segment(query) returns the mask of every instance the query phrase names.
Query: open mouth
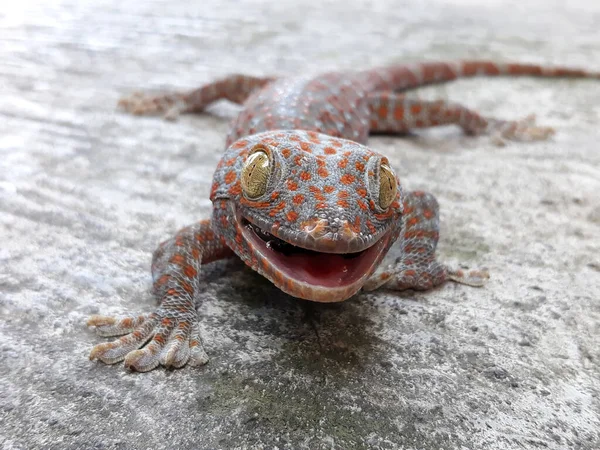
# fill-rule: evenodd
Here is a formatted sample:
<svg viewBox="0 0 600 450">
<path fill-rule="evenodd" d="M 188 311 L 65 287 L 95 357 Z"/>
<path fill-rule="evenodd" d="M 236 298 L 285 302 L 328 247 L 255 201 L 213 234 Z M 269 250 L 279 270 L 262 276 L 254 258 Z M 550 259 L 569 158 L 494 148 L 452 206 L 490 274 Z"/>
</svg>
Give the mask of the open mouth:
<svg viewBox="0 0 600 450">
<path fill-rule="evenodd" d="M 285 241 L 251 223 L 242 217 L 240 222 L 243 234 L 266 259 L 287 277 L 301 283 L 316 287 L 337 288 L 349 287 L 364 279 L 366 275 L 370 273 L 375 262 L 387 244 L 389 234 L 385 235 L 372 245 L 362 251 L 351 253 L 332 253 L 309 250 Z"/>
</svg>

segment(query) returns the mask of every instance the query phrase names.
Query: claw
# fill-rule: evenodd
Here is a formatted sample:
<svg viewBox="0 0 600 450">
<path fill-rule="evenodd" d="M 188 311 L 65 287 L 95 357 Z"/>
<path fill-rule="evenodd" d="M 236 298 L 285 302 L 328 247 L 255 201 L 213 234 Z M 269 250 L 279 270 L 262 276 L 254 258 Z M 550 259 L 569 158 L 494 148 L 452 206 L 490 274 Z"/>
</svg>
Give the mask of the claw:
<svg viewBox="0 0 600 450">
<path fill-rule="evenodd" d="M 189 361 L 192 366 L 201 366 L 206 364 L 210 360 L 204 348 L 200 332 L 200 327 L 198 323 L 196 323 L 193 328 L 190 339 L 190 361 Z"/>
</svg>

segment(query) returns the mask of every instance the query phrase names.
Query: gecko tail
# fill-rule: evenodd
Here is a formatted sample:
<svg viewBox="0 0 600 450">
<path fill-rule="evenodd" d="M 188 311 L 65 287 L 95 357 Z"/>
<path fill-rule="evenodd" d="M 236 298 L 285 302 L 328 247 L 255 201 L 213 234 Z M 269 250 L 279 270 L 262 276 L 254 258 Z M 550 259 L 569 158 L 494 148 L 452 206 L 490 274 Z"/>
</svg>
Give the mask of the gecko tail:
<svg viewBox="0 0 600 450">
<path fill-rule="evenodd" d="M 468 60 L 456 62 L 434 62 L 412 63 L 375 69 L 363 72 L 366 76 L 370 86 L 377 91 L 387 90 L 394 91 L 401 91 L 427 85 L 443 83 L 458 79 L 480 76 L 494 77 L 505 76 L 527 76 L 545 78 L 565 78 L 600 79 L 600 71 L 590 71 L 583 69 L 558 66 L 554 67 L 534 64 L 514 63 L 499 63 L 481 60 Z"/>
</svg>

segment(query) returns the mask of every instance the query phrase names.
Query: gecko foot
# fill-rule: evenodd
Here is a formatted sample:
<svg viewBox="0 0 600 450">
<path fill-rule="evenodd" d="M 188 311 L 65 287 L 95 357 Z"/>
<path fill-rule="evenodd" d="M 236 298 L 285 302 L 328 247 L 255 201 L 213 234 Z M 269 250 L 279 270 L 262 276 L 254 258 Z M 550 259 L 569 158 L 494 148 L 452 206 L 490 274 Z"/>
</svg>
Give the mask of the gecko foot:
<svg viewBox="0 0 600 450">
<path fill-rule="evenodd" d="M 506 144 L 506 140 L 523 141 L 528 141 L 545 140 L 555 134 L 555 130 L 551 127 L 538 126 L 534 124 L 536 120 L 535 115 L 532 114 L 522 119 L 515 121 L 491 121 L 489 125 L 493 141 L 498 145 L 503 146 Z"/>
<path fill-rule="evenodd" d="M 461 269 L 453 269 L 447 268 L 447 279 L 451 280 L 458 283 L 476 287 L 480 287 L 484 285 L 490 277 L 488 270 L 485 267 L 479 270 L 475 270 L 465 271 Z"/>
<path fill-rule="evenodd" d="M 107 364 L 113 364 L 123 360 L 126 368 L 140 372 L 150 371 L 160 365 L 171 368 L 179 368 L 188 363 L 195 366 L 206 364 L 208 357 L 202 345 L 198 323 L 174 318 L 161 317 L 160 313 L 156 312 L 151 314 L 118 318 L 103 316 L 91 316 L 86 325 L 96 327 L 96 332 L 102 336 L 112 336 L 125 335 L 115 341 L 96 345 L 92 350 L 89 356 L 90 360 L 99 360 Z"/>
<path fill-rule="evenodd" d="M 122 97 L 118 103 L 118 107 L 130 114 L 142 116 L 153 116 L 162 115 L 167 120 L 176 120 L 181 113 L 185 111 L 186 106 L 181 95 L 173 94 L 160 94 L 154 95 L 138 92 Z"/>
</svg>

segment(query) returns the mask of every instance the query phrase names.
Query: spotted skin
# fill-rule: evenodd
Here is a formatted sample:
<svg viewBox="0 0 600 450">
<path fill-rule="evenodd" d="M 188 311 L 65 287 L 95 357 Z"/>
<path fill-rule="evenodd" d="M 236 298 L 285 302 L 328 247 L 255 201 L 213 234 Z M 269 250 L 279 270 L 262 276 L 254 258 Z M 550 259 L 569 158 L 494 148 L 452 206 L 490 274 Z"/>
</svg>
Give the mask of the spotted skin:
<svg viewBox="0 0 600 450">
<path fill-rule="evenodd" d="M 244 106 L 233 122 L 226 140 L 226 150 L 216 170 L 210 196 L 213 203 L 213 217 L 185 228 L 159 246 L 153 257 L 154 294 L 161 305 L 151 314 L 118 318 L 94 316 L 88 322 L 101 336 L 124 336 L 112 342 L 96 345 L 89 357 L 110 364 L 123 360 L 127 368 L 144 372 L 161 365 L 174 368 L 207 363 L 198 328 L 199 273 L 203 264 L 235 255 L 289 295 L 320 302 L 343 301 L 362 289 L 429 289 L 450 280 L 478 287 L 489 277 L 485 270 L 454 270 L 434 258 L 439 232 L 439 206 L 432 194 L 406 191 L 396 176 L 397 189 L 389 207 L 380 207 L 381 166 L 389 164 L 386 158 L 366 146 L 369 133 L 404 133 L 410 130 L 448 124 L 459 125 L 467 134 L 488 134 L 504 139 L 528 140 L 548 138 L 553 130 L 535 125 L 532 120 L 502 120 L 485 117 L 461 105 L 438 101 L 409 100 L 402 92 L 418 87 L 472 76 L 518 76 L 600 78 L 600 73 L 566 68 L 551 68 L 520 64 L 495 64 L 484 60 L 453 63 L 416 63 L 352 73 L 330 73 L 315 77 L 265 78 L 233 75 L 191 91 L 153 95 L 138 93 L 122 99 L 118 106 L 135 115 L 160 115 L 173 120 L 180 114 L 200 112 L 216 100 L 226 99 Z M 342 260 L 348 255 L 370 255 L 360 273 L 347 283 L 323 285 L 289 271 L 263 241 L 254 236 L 253 226 L 287 243 L 318 252 L 319 257 Z M 271 171 L 263 194 L 251 199 L 242 190 L 241 175 L 250 154 L 259 151 L 267 154 Z M 399 244 L 401 256 L 389 267 L 378 267 L 393 243 Z"/>
</svg>

